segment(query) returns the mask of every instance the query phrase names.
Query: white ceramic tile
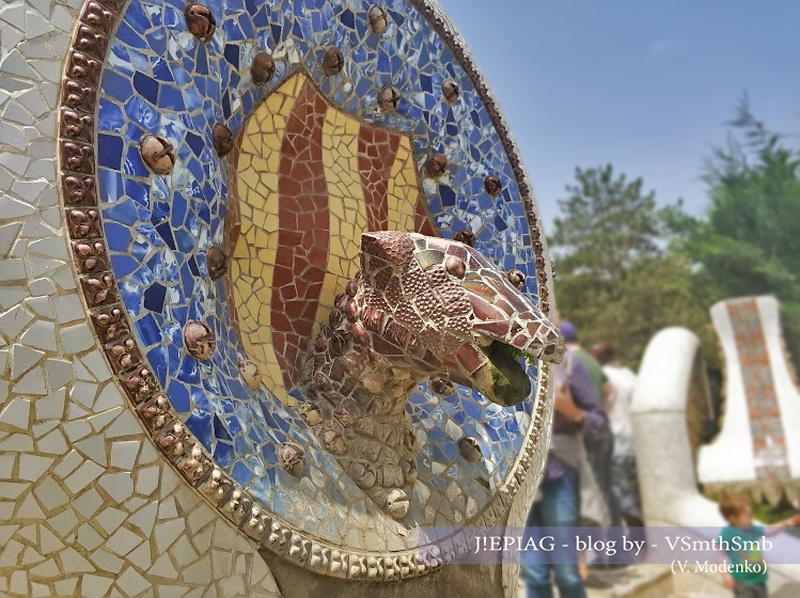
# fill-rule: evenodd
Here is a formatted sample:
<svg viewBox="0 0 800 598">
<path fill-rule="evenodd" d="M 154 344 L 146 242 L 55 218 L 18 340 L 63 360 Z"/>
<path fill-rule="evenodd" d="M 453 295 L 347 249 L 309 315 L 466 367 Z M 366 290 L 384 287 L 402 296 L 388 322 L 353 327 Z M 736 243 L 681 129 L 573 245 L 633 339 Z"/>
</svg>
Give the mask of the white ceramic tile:
<svg viewBox="0 0 800 598">
<path fill-rule="evenodd" d="M 155 536 L 156 546 L 159 553 L 163 553 L 185 530 L 185 522 L 182 518 L 163 522 L 155 525 Z"/>
<path fill-rule="evenodd" d="M 44 562 L 31 568 L 30 570 L 33 575 L 51 579 L 59 577 L 61 574 L 59 567 L 53 559 L 49 559 Z"/>
<path fill-rule="evenodd" d="M 36 367 L 20 378 L 14 386 L 14 391 L 21 394 L 40 395 L 45 395 L 47 392 L 45 375 L 43 367 Z"/>
<path fill-rule="evenodd" d="M 143 495 L 149 495 L 157 488 L 159 479 L 160 467 L 158 466 L 151 466 L 141 469 L 136 472 L 136 492 Z"/>
<path fill-rule="evenodd" d="M 123 511 L 114 507 L 106 507 L 95 519 L 108 534 L 113 533 L 126 518 L 127 514 Z"/>
<path fill-rule="evenodd" d="M 33 492 L 36 496 L 39 503 L 46 509 L 51 511 L 67 503 L 70 500 L 68 496 L 52 477 L 46 477 L 35 485 Z"/>
<path fill-rule="evenodd" d="M 19 334 L 31 321 L 33 317 L 23 306 L 19 305 L 12 308 L 0 316 L 0 333 L 8 339 L 15 339 Z M 4 201 L 3 210 L 6 211 L 6 201 Z"/>
<path fill-rule="evenodd" d="M 152 565 L 152 559 L 150 543 L 148 542 L 143 542 L 136 548 L 126 555 L 126 560 L 131 563 L 132 563 L 142 571 L 147 571 Z"/>
<path fill-rule="evenodd" d="M 75 529 L 80 522 L 73 509 L 69 508 L 62 511 L 56 515 L 48 518 L 47 521 L 53 530 L 59 533 L 60 537 L 67 538 L 71 532 Z"/>
<path fill-rule="evenodd" d="M 85 549 L 91 551 L 102 545 L 105 539 L 88 523 L 84 523 L 78 527 L 77 534 L 77 541 L 80 546 Z"/>
<path fill-rule="evenodd" d="M 92 574 L 87 574 L 82 576 L 81 581 L 82 596 L 95 596 L 100 597 L 106 594 L 114 581 L 114 577 L 103 577 Z"/>
<path fill-rule="evenodd" d="M 63 415 L 66 398 L 66 390 L 60 389 L 42 398 L 38 399 L 35 403 L 36 418 L 40 420 L 53 419 L 61 419 Z"/>
<path fill-rule="evenodd" d="M 112 443 L 111 454 L 111 465 L 126 470 L 130 470 L 134 467 L 141 444 L 139 441 L 118 441 Z"/>
<path fill-rule="evenodd" d="M 64 543 L 44 525 L 39 525 L 39 546 L 43 554 L 49 555 L 50 553 L 58 551 L 64 548 Z"/>
<path fill-rule="evenodd" d="M 89 560 L 100 570 L 117 574 L 125 567 L 125 561 L 121 559 L 103 547 L 101 547 L 96 549 L 88 555 Z"/>
<path fill-rule="evenodd" d="M 55 335 L 55 326 L 52 322 L 40 321 L 36 321 L 31 326 L 21 337 L 21 341 L 32 347 L 47 351 L 52 351 L 56 350 Z M 39 352 L 39 358 L 44 354 Z M 12 376 L 17 377 L 13 373 Z"/>
<path fill-rule="evenodd" d="M 84 420 L 77 420 L 64 423 L 63 428 L 70 442 L 74 443 L 92 433 L 93 433 L 92 427 Z"/>
<path fill-rule="evenodd" d="M 23 520 L 28 519 L 44 519 L 45 517 L 44 513 L 37 501 L 33 493 L 28 493 L 24 498 L 20 504 L 19 504 L 15 514 L 18 518 Z"/>
<path fill-rule="evenodd" d="M 27 430 L 29 426 L 30 416 L 30 401 L 18 398 L 9 402 L 0 413 L 0 424 L 6 425 L 19 430 Z"/>
<path fill-rule="evenodd" d="M 178 578 L 178 573 L 170 559 L 168 554 L 162 554 L 155 562 L 148 571 L 150 574 L 171 579 Z"/>
<path fill-rule="evenodd" d="M 107 458 L 106 443 L 104 437 L 94 435 L 77 442 L 75 445 L 78 450 L 89 459 L 98 464 L 101 468 L 105 469 L 107 462 Z"/>
<path fill-rule="evenodd" d="M 20 456 L 19 469 L 19 477 L 23 480 L 34 481 L 38 480 L 51 465 L 55 460 L 51 457 L 45 457 L 28 454 L 23 454 Z"/>
<path fill-rule="evenodd" d="M 88 325 L 82 322 L 82 323 L 60 329 L 59 334 L 61 343 L 66 353 L 78 353 L 94 347 L 95 343 L 93 335 Z"/>
<path fill-rule="evenodd" d="M 124 527 L 120 527 L 106 540 L 105 545 L 108 549 L 120 556 L 124 556 L 144 541 L 143 538 Z"/>
<path fill-rule="evenodd" d="M 99 484 L 116 503 L 123 503 L 133 492 L 133 479 L 128 471 L 123 473 L 116 473 L 106 474 L 99 479 Z"/>
<path fill-rule="evenodd" d="M 70 578 L 61 579 L 55 582 L 55 588 L 59 596 L 71 596 L 75 594 L 77 587 L 79 579 L 76 577 L 68 577 Z"/>
<path fill-rule="evenodd" d="M 44 352 L 39 350 L 34 349 L 24 344 L 14 344 L 11 349 L 11 360 L 12 364 L 11 371 L 11 378 L 15 380 L 19 379 L 22 374 L 26 372 L 44 356 Z M 23 338 L 38 324 L 42 324 L 45 322 L 34 322 L 25 334 L 23 334 Z"/>
<path fill-rule="evenodd" d="M 103 504 L 103 500 L 99 493 L 94 488 L 90 488 L 81 494 L 73 503 L 74 508 L 86 519 L 90 519 L 100 508 Z"/>
<path fill-rule="evenodd" d="M 61 478 L 65 478 L 79 467 L 83 461 L 81 455 L 73 448 L 68 455 L 61 460 L 54 470 L 54 473 Z"/>
<path fill-rule="evenodd" d="M 132 567 L 128 567 L 120 576 L 117 581 L 117 587 L 124 588 L 127 596 L 135 596 L 147 590 L 151 584 L 145 579 Z"/>
</svg>

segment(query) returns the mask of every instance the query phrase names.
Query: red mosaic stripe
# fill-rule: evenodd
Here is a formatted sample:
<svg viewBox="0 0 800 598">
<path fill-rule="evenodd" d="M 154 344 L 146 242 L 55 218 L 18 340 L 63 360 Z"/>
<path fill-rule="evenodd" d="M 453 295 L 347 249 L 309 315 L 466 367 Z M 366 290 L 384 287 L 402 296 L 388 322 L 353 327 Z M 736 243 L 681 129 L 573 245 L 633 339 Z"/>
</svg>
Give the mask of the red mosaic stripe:
<svg viewBox="0 0 800 598">
<path fill-rule="evenodd" d="M 417 201 L 415 209 L 415 232 L 428 236 L 440 236 L 431 222 L 428 206 L 421 195 L 419 195 Z"/>
<path fill-rule="evenodd" d="M 756 464 L 756 475 L 758 479 L 787 479 L 791 477 L 788 465 L 788 454 L 784 431 L 780 418 L 780 411 L 765 336 L 756 301 L 751 299 L 727 303 L 727 308 L 733 331 L 740 366 L 748 412 Z"/>
<path fill-rule="evenodd" d="M 274 350 L 283 374 L 285 387 L 289 390 L 297 378 L 299 359 L 310 341 L 318 304 L 326 272 L 329 241 L 329 206 L 323 159 L 322 139 L 327 103 L 310 82 L 306 81 L 289 116 L 281 149 L 278 184 L 279 198 L 279 237 L 272 284 L 271 322 Z"/>
<path fill-rule="evenodd" d="M 396 157 L 400 136 L 395 133 L 362 125 L 359 132 L 358 149 L 358 166 L 363 192 L 368 231 L 386 230 L 388 225 L 388 186 L 391 175 L 391 170 Z"/>
</svg>

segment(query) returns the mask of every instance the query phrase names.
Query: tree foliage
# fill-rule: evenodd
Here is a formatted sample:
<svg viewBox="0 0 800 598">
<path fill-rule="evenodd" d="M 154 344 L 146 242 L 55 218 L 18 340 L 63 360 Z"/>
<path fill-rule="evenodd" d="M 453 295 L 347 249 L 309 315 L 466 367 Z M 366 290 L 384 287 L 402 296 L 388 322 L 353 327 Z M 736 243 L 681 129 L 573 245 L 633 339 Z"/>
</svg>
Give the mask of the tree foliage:
<svg viewBox="0 0 800 598">
<path fill-rule="evenodd" d="M 556 219 L 551 242 L 556 270 L 555 287 L 560 316 L 574 322 L 581 330 L 581 339 L 585 346 L 599 340 L 608 340 L 615 345 L 624 362 L 636 366 L 650 338 L 665 326 L 683 325 L 701 332 L 706 326 L 707 317 L 692 295 L 691 273 L 688 261 L 673 251 L 673 222 L 688 222 L 678 204 L 658 209 L 653 191 L 645 193 L 641 177 L 629 182 L 624 175 L 615 175 L 611 164 L 600 168 L 576 169 L 576 184 L 567 187 L 568 197 L 559 201 L 562 216 Z"/>
<path fill-rule="evenodd" d="M 739 106 L 737 117 L 731 122 L 734 132 L 725 148 L 716 148 L 706 163 L 704 177 L 709 188 L 710 206 L 704 219 L 684 218 L 677 227 L 686 235 L 683 253 L 698 264 L 694 281 L 695 294 L 706 304 L 730 297 L 767 294 L 776 296 L 782 305 L 782 325 L 789 350 L 796 365 L 800 363 L 800 152 L 788 146 L 785 138 L 769 130 L 752 115 L 746 99 Z"/>
</svg>

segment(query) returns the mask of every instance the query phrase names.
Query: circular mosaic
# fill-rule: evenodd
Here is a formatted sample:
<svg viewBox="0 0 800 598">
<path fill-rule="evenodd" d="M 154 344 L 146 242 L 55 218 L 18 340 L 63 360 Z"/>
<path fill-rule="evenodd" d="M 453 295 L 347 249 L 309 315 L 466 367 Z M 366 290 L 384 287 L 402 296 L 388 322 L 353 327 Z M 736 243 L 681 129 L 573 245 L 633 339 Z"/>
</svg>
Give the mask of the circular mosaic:
<svg viewBox="0 0 800 598">
<path fill-rule="evenodd" d="M 418 561 L 416 528 L 494 525 L 530 471 L 540 472 L 544 456 L 535 447 L 547 419 L 546 368 L 530 365 L 531 396 L 512 408 L 490 403 L 478 392 L 456 385 L 448 395 L 427 382 L 412 393 L 406 410 L 419 444 L 416 476 L 406 515 L 396 521 L 372 502 L 323 445 L 297 407 L 305 398 L 297 385 L 300 361 L 333 308 L 336 296 L 359 269 L 360 238 L 364 231 L 398 230 L 470 241 L 548 314 L 549 269 L 532 200 L 515 150 L 483 82 L 437 8 L 423 1 L 357 2 L 227 0 L 207 6 L 171 0 L 89 0 L 84 7 L 63 86 L 61 161 L 64 204 L 77 267 L 92 322 L 118 379 L 156 443 L 190 483 L 254 541 L 316 571 L 341 577 L 393 579 L 423 574 L 437 564 Z"/>
</svg>

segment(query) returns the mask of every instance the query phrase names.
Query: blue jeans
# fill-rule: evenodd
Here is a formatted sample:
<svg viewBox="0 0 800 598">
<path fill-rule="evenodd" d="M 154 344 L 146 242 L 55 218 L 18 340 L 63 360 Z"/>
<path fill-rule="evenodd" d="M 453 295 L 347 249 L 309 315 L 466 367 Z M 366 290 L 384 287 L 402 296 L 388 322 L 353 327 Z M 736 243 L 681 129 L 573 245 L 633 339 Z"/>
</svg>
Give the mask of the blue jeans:
<svg viewBox="0 0 800 598">
<path fill-rule="evenodd" d="M 579 526 L 580 508 L 579 477 L 576 469 L 569 468 L 560 478 L 543 481 L 540 489 L 542 496 L 541 500 L 535 502 L 529 514 L 526 526 L 532 527 L 575 527 Z M 527 598 L 553 598 L 551 574 L 559 591 L 560 598 L 586 598 L 586 592 L 578 570 L 576 553 L 574 562 L 567 564 L 554 564 L 546 562 L 547 556 L 539 552 L 525 553 L 522 568 L 522 575 L 527 583 L 528 591 Z"/>
</svg>

